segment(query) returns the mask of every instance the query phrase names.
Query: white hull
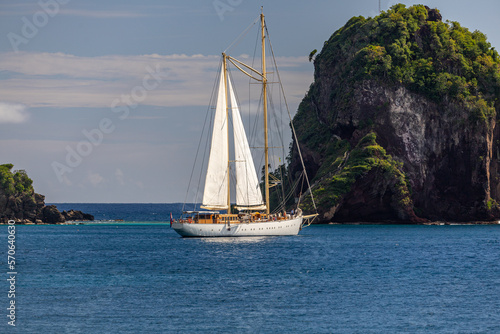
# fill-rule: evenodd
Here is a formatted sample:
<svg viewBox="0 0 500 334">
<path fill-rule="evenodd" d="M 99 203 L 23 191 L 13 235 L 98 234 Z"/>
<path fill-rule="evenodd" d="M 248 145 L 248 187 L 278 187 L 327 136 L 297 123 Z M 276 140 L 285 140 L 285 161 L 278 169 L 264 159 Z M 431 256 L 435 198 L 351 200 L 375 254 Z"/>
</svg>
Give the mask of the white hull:
<svg viewBox="0 0 500 334">
<path fill-rule="evenodd" d="M 210 224 L 188 223 L 172 222 L 172 228 L 183 237 L 238 237 L 261 236 L 275 236 L 296 235 L 299 233 L 303 219 L 302 215 L 291 219 L 274 221 L 232 224 L 229 226 L 226 224 Z"/>
</svg>

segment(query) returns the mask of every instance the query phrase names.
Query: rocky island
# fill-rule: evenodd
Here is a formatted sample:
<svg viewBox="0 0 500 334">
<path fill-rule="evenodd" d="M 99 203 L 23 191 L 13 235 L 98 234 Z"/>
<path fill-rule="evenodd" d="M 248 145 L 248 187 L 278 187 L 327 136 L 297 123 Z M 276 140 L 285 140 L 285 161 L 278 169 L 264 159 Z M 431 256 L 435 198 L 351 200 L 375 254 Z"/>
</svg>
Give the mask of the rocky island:
<svg viewBox="0 0 500 334">
<path fill-rule="evenodd" d="M 318 54 L 314 50 L 309 58 L 314 61 L 314 81 L 299 107 L 294 123 L 320 215 L 320 222 L 391 222 L 422 223 L 430 221 L 486 221 L 499 219 L 500 185 L 500 130 L 496 125 L 500 103 L 500 56 L 480 31 L 471 32 L 457 22 L 443 21 L 440 11 L 421 5 L 409 7 L 399 4 L 373 18 L 354 17 L 330 37 Z M 300 161 L 294 144 L 290 154 L 288 173 L 292 180 L 299 176 Z M 312 211 L 312 203 L 304 198 L 304 208 Z"/>
<path fill-rule="evenodd" d="M 55 205 L 45 206 L 45 196 L 35 193 L 34 189 L 32 185 L 33 181 L 28 176 L 24 170 L 19 170 L 12 172 L 13 164 L 4 164 L 0 166 L 0 223 L 6 224 L 8 220 L 14 220 L 18 223 L 30 224 L 31 223 L 39 224 L 44 223 L 63 223 L 66 221 L 79 220 L 95 220 L 92 215 L 73 210 L 60 212 Z"/>
</svg>

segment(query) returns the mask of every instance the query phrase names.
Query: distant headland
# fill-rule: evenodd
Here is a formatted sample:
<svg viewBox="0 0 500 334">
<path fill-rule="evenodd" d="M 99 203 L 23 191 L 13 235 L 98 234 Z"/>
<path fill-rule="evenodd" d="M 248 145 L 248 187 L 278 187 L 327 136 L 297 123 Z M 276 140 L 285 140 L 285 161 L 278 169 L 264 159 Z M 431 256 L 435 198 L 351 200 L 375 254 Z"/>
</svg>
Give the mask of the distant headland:
<svg viewBox="0 0 500 334">
<path fill-rule="evenodd" d="M 55 205 L 45 205 L 45 196 L 34 192 L 33 182 L 24 170 L 20 170 L 12 171 L 13 164 L 4 164 L 0 166 L 0 223 L 5 224 L 10 220 L 16 221 L 16 223 L 27 224 L 54 224 L 63 223 L 67 221 L 90 221 L 94 220 L 94 216 L 78 211 L 72 210 L 60 212 Z"/>
</svg>

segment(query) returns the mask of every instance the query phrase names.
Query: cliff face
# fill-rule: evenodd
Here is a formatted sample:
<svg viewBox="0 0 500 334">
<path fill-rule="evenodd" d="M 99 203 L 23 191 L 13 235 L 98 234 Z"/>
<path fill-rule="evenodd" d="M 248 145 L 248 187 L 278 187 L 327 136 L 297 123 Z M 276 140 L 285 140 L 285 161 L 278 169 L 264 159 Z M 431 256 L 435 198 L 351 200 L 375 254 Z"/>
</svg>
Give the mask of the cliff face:
<svg viewBox="0 0 500 334">
<path fill-rule="evenodd" d="M 7 223 L 8 220 L 14 220 L 20 223 L 61 223 L 67 220 L 94 220 L 93 216 L 88 214 L 84 214 L 80 211 L 59 212 L 55 205 L 46 206 L 44 201 L 46 197 L 35 192 L 32 186 L 32 181 L 24 171 L 19 171 L 11 172 L 12 164 L 0 165 L 0 223 Z"/>
<path fill-rule="evenodd" d="M 500 63 L 498 55 L 478 32 L 472 33 L 455 23 L 451 25 L 440 22 L 441 16 L 438 11 L 422 6 L 406 8 L 401 4 L 373 19 L 354 18 L 332 36 L 315 61 L 315 80 L 303 101 L 294 120 L 306 166 L 312 181 L 321 221 L 400 221 L 421 222 L 428 220 L 465 221 L 499 219 L 500 184 L 498 168 L 500 133 L 496 125 L 496 117 L 500 99 Z M 300 169 L 295 147 L 290 168 L 292 176 Z M 445 37 L 453 40 L 453 35 L 458 40 L 450 44 L 456 48 L 453 55 L 446 54 Z M 460 38 L 478 45 L 474 54 L 462 46 Z M 304 208 L 311 209 L 312 204 L 305 199 Z M 456 36 L 457 28 L 462 33 Z M 441 44 L 435 43 L 438 36 Z"/>
<path fill-rule="evenodd" d="M 41 195 L 33 193 L 25 193 L 17 196 L 15 195 L 7 195 L 3 189 L 0 189 L 0 217 L 2 223 L 9 219 L 20 221 L 24 221 L 35 222 L 36 220 L 41 218 L 40 213 L 44 206 L 44 197 Z"/>
</svg>

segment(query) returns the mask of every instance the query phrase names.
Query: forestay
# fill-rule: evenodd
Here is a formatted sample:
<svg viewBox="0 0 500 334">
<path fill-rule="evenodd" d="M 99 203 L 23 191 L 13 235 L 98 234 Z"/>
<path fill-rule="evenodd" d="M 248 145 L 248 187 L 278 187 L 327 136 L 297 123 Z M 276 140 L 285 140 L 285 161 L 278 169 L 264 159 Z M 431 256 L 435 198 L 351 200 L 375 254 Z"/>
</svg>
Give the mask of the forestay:
<svg viewBox="0 0 500 334">
<path fill-rule="evenodd" d="M 228 161 L 228 125 L 226 107 L 225 85 L 224 72 L 224 68 L 222 68 L 219 83 L 216 107 L 209 160 L 207 169 L 203 199 L 203 208 L 211 210 L 224 210 L 228 209 L 228 170 L 229 166 Z"/>
</svg>

